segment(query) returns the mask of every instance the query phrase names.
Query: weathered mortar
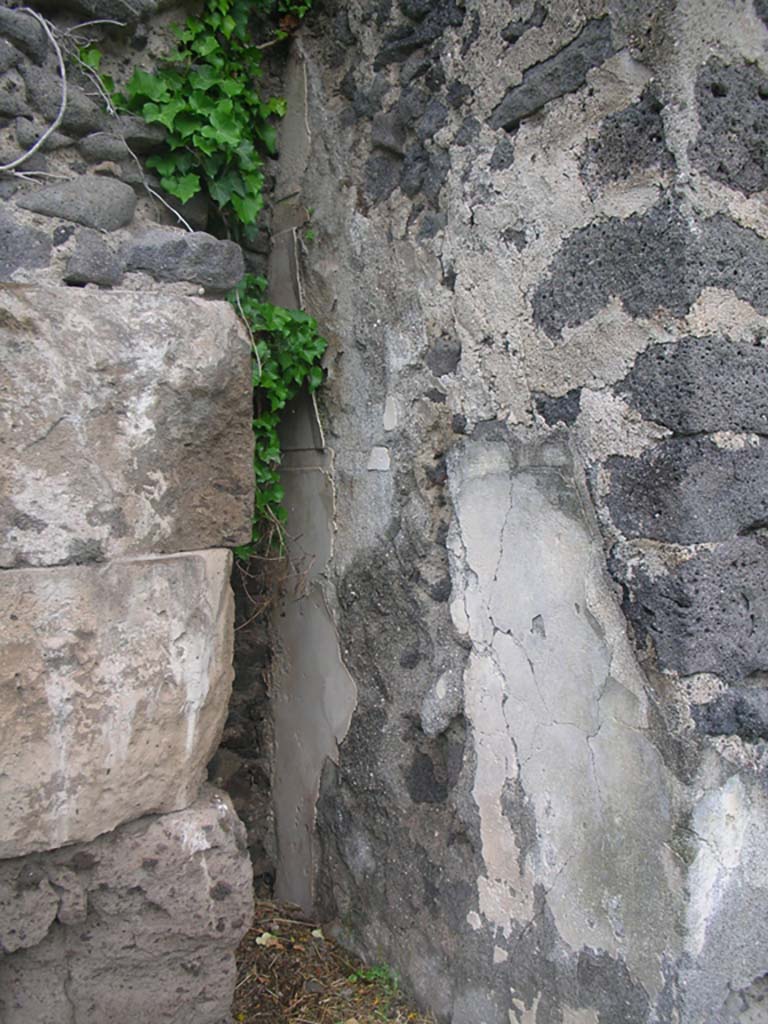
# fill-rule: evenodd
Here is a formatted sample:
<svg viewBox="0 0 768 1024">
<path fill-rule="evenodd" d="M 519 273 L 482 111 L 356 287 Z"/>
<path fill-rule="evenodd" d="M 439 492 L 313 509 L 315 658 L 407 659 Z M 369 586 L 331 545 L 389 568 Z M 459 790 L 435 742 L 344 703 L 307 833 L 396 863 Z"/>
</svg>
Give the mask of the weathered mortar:
<svg viewBox="0 0 768 1024">
<path fill-rule="evenodd" d="M 320 700 L 357 686 L 357 703 L 348 732 L 321 772 L 314 850 L 277 865 L 285 892 L 314 876 L 314 901 L 354 948 L 393 965 L 418 997 L 451 1024 L 729 1023 L 761 1019 L 768 961 L 765 931 L 765 660 L 764 345 L 768 308 L 768 236 L 760 132 L 768 35 L 763 7 L 730 4 L 584 2 L 443 4 L 354 0 L 327 8 L 296 47 L 292 94 L 307 100 L 282 137 L 295 160 L 276 188 L 295 210 L 313 209 L 314 246 L 292 235 L 302 294 L 332 340 L 320 418 L 332 460 L 332 556 L 312 584 L 334 616 L 344 665 L 331 682 L 315 677 Z M 277 827 L 291 840 L 294 803 L 276 803 Z"/>
</svg>

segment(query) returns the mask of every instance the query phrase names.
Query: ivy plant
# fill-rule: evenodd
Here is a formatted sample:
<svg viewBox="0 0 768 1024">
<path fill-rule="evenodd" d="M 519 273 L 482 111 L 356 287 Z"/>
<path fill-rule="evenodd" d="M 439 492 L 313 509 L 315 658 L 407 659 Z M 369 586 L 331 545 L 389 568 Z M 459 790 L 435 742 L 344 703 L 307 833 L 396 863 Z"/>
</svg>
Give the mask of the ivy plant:
<svg viewBox="0 0 768 1024">
<path fill-rule="evenodd" d="M 249 29 L 249 16 L 254 8 L 268 9 L 271 5 L 243 0 L 207 0 L 200 17 L 189 17 L 184 26 L 175 28 L 177 46 L 152 73 L 137 67 L 118 100 L 122 108 L 141 115 L 148 123 L 161 123 L 167 130 L 167 151 L 149 157 L 147 165 L 158 172 L 163 190 L 185 203 L 204 188 L 221 213 L 234 235 L 238 227 L 254 224 L 263 205 L 263 156 L 276 153 L 276 131 L 273 117 L 285 114 L 285 100 L 275 97 L 262 99 L 256 83 L 261 74 L 263 48 L 253 43 Z"/>
<path fill-rule="evenodd" d="M 265 301 L 267 281 L 263 278 L 247 274 L 243 281 L 230 295 L 230 299 L 246 321 L 252 336 L 253 354 L 252 368 L 254 393 L 254 412 L 253 427 L 255 439 L 254 470 L 256 489 L 252 542 L 235 550 L 239 558 L 246 559 L 252 554 L 265 551 L 276 543 L 281 548 L 286 512 L 283 504 L 284 494 L 279 475 L 280 449 L 278 430 L 283 410 L 305 385 L 311 393 L 322 383 L 323 372 L 319 364 L 328 343 L 319 333 L 315 319 L 303 311 L 289 310 Z"/>
</svg>

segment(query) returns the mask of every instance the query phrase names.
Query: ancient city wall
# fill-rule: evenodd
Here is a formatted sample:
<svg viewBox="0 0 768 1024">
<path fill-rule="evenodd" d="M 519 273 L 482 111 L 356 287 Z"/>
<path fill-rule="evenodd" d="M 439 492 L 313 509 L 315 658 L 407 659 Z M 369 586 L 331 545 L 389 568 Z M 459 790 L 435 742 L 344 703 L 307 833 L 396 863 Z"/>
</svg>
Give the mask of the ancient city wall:
<svg viewBox="0 0 768 1024">
<path fill-rule="evenodd" d="M 260 879 L 322 919 L 351 949 L 392 966 L 423 1005 L 449 1024 L 756 1024 L 768 1006 L 768 869 L 765 435 L 768 307 L 768 10 L 762 0 L 322 0 L 290 46 L 268 256 L 272 300 L 315 313 L 330 341 L 323 391 L 294 405 L 282 433 L 291 571 L 271 622 L 272 666 L 263 621 L 237 633 L 238 687 L 220 750 L 233 671 L 229 548 L 247 539 L 252 505 L 248 339 L 221 295 L 267 255 L 212 238 L 205 203 L 187 204 L 181 229 L 140 161 L 161 141 L 142 121 L 106 119 L 87 82 L 73 79 L 65 120 L 18 177 L 0 182 L 2 689 L 0 693 L 0 1023 L 54 1024 L 151 1019 L 216 1024 L 227 1019 L 234 948 L 251 915 L 250 849 Z M 12 163 L 58 112 L 57 53 L 35 20 L 0 6 L 0 163 Z M 110 61 L 153 60 L 172 12 L 140 2 Z M 81 0 L 57 6 L 57 26 L 116 10 Z M 246 835 L 226 795 L 204 784 L 209 774 L 229 787 L 249 827 Z"/>
</svg>

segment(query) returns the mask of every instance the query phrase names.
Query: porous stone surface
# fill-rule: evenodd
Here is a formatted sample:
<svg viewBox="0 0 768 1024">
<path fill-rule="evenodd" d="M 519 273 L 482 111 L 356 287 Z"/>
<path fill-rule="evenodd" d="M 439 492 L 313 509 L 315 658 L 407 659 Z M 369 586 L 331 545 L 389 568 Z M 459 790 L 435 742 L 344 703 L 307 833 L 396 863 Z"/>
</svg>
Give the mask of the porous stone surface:
<svg viewBox="0 0 768 1024">
<path fill-rule="evenodd" d="M 136 239 L 129 249 L 126 258 L 126 265 L 129 270 L 145 271 L 160 281 L 189 281 L 202 286 L 211 292 L 224 292 L 234 287 L 243 277 L 245 268 L 242 250 L 235 242 L 217 239 L 203 232 L 190 232 L 165 228 L 154 228 Z"/>
<path fill-rule="evenodd" d="M 3 402 L 0 502 L 0 566 L 47 565 L 98 560 L 122 555 L 233 546 L 249 540 L 253 497 L 251 399 L 248 339 L 230 306 L 198 299 L 115 291 L 96 294 L 83 290 L 22 287 L 0 292 L 0 332 L 4 354 L 0 380 Z"/>
<path fill-rule="evenodd" d="M 696 434 L 728 431 L 768 434 L 768 348 L 763 337 L 757 334 L 742 340 L 724 336 L 682 337 L 675 342 L 654 345 L 638 355 L 630 372 L 617 390 L 647 419 L 658 422 L 678 434 Z"/>
<path fill-rule="evenodd" d="M 614 456 L 606 461 L 605 466 L 610 482 L 607 502 L 614 523 L 626 538 L 644 537 L 654 540 L 688 545 L 726 540 L 735 535 L 744 535 L 768 526 L 768 446 L 762 438 L 741 439 L 735 444 L 697 436 L 665 439 L 636 457 Z"/>
<path fill-rule="evenodd" d="M 331 474 L 327 529 L 312 528 L 322 569 L 290 615 L 324 629 L 331 611 L 343 665 L 313 664 L 280 649 L 273 670 L 283 703 L 273 719 L 276 765 L 300 765 L 300 783 L 275 789 L 278 887 L 330 922 L 353 949 L 396 966 L 405 985 L 446 1024 L 750 1024 L 764 1011 L 766 951 L 766 682 L 764 339 L 768 330 L 768 219 L 750 180 L 759 180 L 759 147 L 744 140 L 760 121 L 754 92 L 766 71 L 764 5 L 593 2 L 421 4 L 351 0 L 304 34 L 291 66 L 277 186 L 295 214 L 311 208 L 318 244 L 291 261 L 272 259 L 282 294 L 301 295 L 331 340 L 328 380 L 319 401 L 325 453 L 306 440 L 286 476 L 293 494 L 319 497 L 321 474 Z M 727 97 L 697 98 L 715 59 L 737 83 Z M 701 155 L 720 130 L 730 181 Z M 283 215 L 272 224 L 282 254 L 295 243 Z M 300 705 L 307 692 L 318 695 L 324 718 Z"/>
<path fill-rule="evenodd" d="M 48 40 L 43 27 L 34 17 L 27 13 L 0 8 L 0 31 L 4 38 L 32 59 L 37 64 L 42 64 L 48 51 Z"/>
<path fill-rule="evenodd" d="M 103 234 L 91 229 L 84 228 L 76 233 L 74 251 L 67 261 L 64 277 L 65 284 L 82 285 L 91 283 L 106 287 L 118 285 L 123 277 L 123 265 L 121 260 L 104 240 Z"/>
<path fill-rule="evenodd" d="M 222 731 L 232 682 L 232 603 L 229 581 L 231 554 L 220 550 L 161 558 L 112 561 L 103 566 L 73 566 L 50 570 L 11 570 L 0 573 L 4 627 L 0 641 L 3 697 L 0 718 L 4 739 L 0 756 L 0 790 L 4 812 L 0 826 L 0 859 L 90 839 L 143 814 L 184 808 L 194 799 Z"/>
<path fill-rule="evenodd" d="M 607 117 L 601 126 L 597 138 L 588 144 L 581 161 L 581 172 L 588 183 L 603 185 L 625 179 L 638 172 L 654 167 L 659 171 L 668 171 L 675 163 L 666 146 L 662 114 L 663 103 L 650 85 L 635 103 L 631 104 L 627 109 Z"/>
<path fill-rule="evenodd" d="M 76 222 L 90 228 L 108 231 L 113 231 L 130 223 L 136 207 L 136 195 L 130 186 L 116 179 L 94 175 L 86 176 L 61 184 L 49 185 L 24 194 L 17 199 L 17 204 L 24 209 L 50 217 L 55 217 Z"/>
<path fill-rule="evenodd" d="M 694 715 L 698 728 L 703 732 L 710 735 L 737 735 L 751 742 L 768 739 L 768 693 L 761 687 L 733 687 L 708 704 L 694 710 Z"/>
<path fill-rule="evenodd" d="M 220 1024 L 228 1018 L 235 981 L 234 952 L 252 917 L 251 875 L 243 828 L 225 794 L 207 787 L 189 807 L 176 813 L 140 818 L 99 839 L 28 858 L 0 861 L 0 1017 L 5 1024 L 132 1024 L 138 1020 L 174 1023 L 183 1019 L 200 1024 Z"/>
<path fill-rule="evenodd" d="M 56 65 L 42 69 L 35 66 L 24 65 L 22 69 L 23 81 L 26 87 L 26 97 L 33 108 L 50 124 L 57 116 L 61 108 L 62 84 Z M 106 124 L 107 116 L 102 109 L 84 90 L 73 83 L 68 83 L 67 100 L 61 123 L 61 130 L 78 137 L 98 130 Z M 28 113 L 28 108 L 25 108 L 18 113 Z"/>
<path fill-rule="evenodd" d="M 616 296 L 631 316 L 650 316 L 663 310 L 677 317 L 685 316 L 705 287 L 727 287 L 764 314 L 768 309 L 768 257 L 760 235 L 719 215 L 696 222 L 695 232 L 674 201 L 666 199 L 646 212 L 596 223 L 575 232 L 565 241 L 546 279 L 538 286 L 532 300 L 535 321 L 553 338 L 561 337 L 563 329 L 586 322 Z"/>
<path fill-rule="evenodd" d="M 7 214 L 4 210 L 0 210 L 0 280 L 9 281 L 12 274 L 20 268 L 46 267 L 50 260 L 52 245 L 50 237 L 39 230 L 19 224 L 15 219 Z"/>
<path fill-rule="evenodd" d="M 730 683 L 741 682 L 753 676 L 758 683 L 768 667 L 768 646 L 765 633 L 768 604 L 766 577 L 768 554 L 760 536 L 732 539 L 691 554 L 665 571 L 652 571 L 629 552 L 617 550 L 613 571 L 625 588 L 625 609 L 640 644 L 650 643 L 659 667 L 685 677 L 707 672 Z"/>
<path fill-rule="evenodd" d="M 768 185 L 768 165 L 762 140 L 768 129 L 768 75 L 753 64 L 727 65 L 714 57 L 702 70 L 696 82 L 696 98 L 699 118 L 702 127 L 692 151 L 693 161 L 712 177 L 748 195 L 764 190 Z"/>
</svg>

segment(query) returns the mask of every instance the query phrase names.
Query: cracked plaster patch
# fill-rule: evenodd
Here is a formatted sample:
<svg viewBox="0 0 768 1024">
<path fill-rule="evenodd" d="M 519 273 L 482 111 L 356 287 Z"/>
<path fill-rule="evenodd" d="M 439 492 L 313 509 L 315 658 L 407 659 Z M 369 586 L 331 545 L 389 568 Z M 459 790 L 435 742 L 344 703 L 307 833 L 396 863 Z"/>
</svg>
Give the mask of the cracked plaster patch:
<svg viewBox="0 0 768 1024">
<path fill-rule="evenodd" d="M 589 945 L 623 957 L 650 992 L 662 987 L 658 956 L 677 942 L 672 930 L 675 902 L 663 850 L 672 826 L 674 794 L 659 755 L 644 733 L 647 726 L 642 681 L 567 470 L 550 454 L 548 466 L 529 453 L 519 457 L 534 464 L 519 468 L 507 444 L 470 442 L 450 462 L 450 482 L 457 515 L 451 545 L 456 605 L 474 645 L 465 676 L 465 710 L 472 727 L 477 763 L 473 794 L 479 810 L 486 874 L 477 881 L 483 919 L 508 936 L 516 923 L 532 919 L 533 879 L 542 884 L 560 936 L 574 949 Z M 536 842 L 519 864 L 518 838 L 500 810 L 503 785 L 518 778 L 536 813 Z"/>
</svg>

